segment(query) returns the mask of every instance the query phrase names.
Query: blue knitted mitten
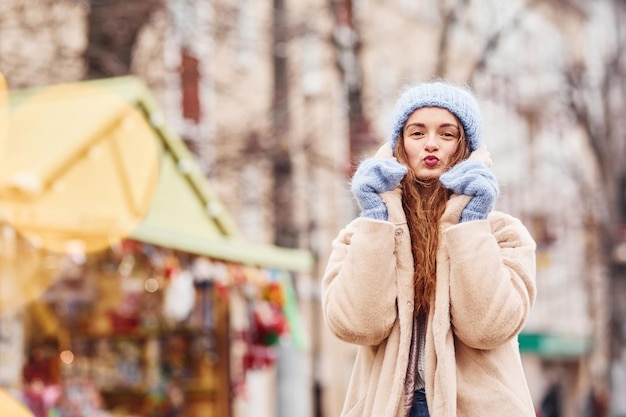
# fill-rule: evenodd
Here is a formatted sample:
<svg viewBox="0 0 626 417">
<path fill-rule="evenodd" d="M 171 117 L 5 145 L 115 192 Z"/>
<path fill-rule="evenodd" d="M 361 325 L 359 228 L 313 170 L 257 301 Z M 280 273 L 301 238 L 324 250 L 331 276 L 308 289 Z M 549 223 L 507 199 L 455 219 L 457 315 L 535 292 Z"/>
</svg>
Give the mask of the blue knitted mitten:
<svg viewBox="0 0 626 417">
<path fill-rule="evenodd" d="M 361 216 L 379 220 L 388 220 L 388 212 L 385 204 L 378 194 L 394 189 L 400 182 L 407 172 L 407 167 L 392 159 L 369 158 L 361 162 L 352 179 L 351 186 L 351 190 L 361 211 Z"/>
<path fill-rule="evenodd" d="M 452 168 L 440 176 L 440 182 L 447 188 L 458 194 L 463 195 L 474 196 L 462 211 L 460 222 L 486 219 L 489 213 L 493 208 L 494 203 L 499 193 L 499 189 L 497 180 L 492 172 L 484 163 L 476 161 L 466 160 L 452 167 Z"/>
</svg>

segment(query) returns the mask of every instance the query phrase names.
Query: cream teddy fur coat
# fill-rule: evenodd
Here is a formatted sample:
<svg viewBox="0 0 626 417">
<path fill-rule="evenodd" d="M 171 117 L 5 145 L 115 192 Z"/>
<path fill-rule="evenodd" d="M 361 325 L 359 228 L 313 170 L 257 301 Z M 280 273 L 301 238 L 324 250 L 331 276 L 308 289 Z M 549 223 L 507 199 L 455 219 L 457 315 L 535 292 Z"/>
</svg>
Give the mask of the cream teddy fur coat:
<svg viewBox="0 0 626 417">
<path fill-rule="evenodd" d="M 535 413 L 522 366 L 517 338 L 526 321 L 535 299 L 535 242 L 520 220 L 494 210 L 486 220 L 458 223 L 459 215 L 471 197 L 452 195 L 440 222 L 440 241 L 437 256 L 437 279 L 433 306 L 429 310 L 425 352 L 425 378 L 427 399 L 431 417 L 534 417 Z M 413 264 L 408 226 L 401 202 L 400 188 L 381 194 L 388 208 L 389 221 L 382 221 L 358 217 L 342 230 L 333 242 L 332 252 L 324 274 L 322 286 L 322 305 L 325 322 L 332 332 L 343 341 L 359 345 L 341 417 L 400 417 L 404 415 L 403 399 L 414 313 Z M 482 148 L 472 154 L 471 158 L 490 163 L 488 153 Z M 384 145 L 376 157 L 392 158 L 390 145 Z"/>
</svg>

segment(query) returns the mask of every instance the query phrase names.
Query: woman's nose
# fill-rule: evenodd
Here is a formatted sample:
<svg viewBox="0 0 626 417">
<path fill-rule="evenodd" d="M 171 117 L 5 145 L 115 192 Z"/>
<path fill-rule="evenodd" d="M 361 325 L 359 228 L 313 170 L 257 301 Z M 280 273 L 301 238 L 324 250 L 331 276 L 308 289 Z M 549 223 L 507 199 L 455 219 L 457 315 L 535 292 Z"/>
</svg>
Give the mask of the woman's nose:
<svg viewBox="0 0 626 417">
<path fill-rule="evenodd" d="M 438 149 L 438 143 L 435 134 L 429 134 L 426 136 L 425 149 L 425 150 L 429 151 L 433 151 Z"/>
</svg>

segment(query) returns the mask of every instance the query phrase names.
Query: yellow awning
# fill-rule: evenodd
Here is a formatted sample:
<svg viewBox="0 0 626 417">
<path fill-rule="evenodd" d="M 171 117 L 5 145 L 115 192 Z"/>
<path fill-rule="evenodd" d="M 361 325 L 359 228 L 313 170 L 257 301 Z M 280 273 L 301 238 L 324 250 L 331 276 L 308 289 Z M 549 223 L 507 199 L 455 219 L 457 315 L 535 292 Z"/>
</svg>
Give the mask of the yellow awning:
<svg viewBox="0 0 626 417">
<path fill-rule="evenodd" d="M 26 405 L 19 401 L 8 393 L 5 389 L 0 388 L 0 409 L 1 415 L 5 416 L 18 417 L 34 417 L 34 415 Z"/>
<path fill-rule="evenodd" d="M 95 251 L 110 246 L 110 240 L 120 240 L 130 232 L 145 215 L 150 205 L 157 185 L 158 175 L 157 143 L 154 132 L 141 112 L 120 97 L 102 88 L 81 84 L 67 84 L 49 87 L 33 93 L 11 112 L 8 121 L 7 139 L 0 164 L 0 198 L 5 217 L 14 227 L 32 240 L 39 240 L 40 245 L 52 250 L 64 252 L 70 243 L 80 244 L 87 251 Z"/>
<path fill-rule="evenodd" d="M 240 237 L 233 221 L 201 172 L 193 155 L 178 136 L 167 126 L 163 115 L 145 85 L 134 76 L 52 86 L 33 90 L 11 91 L 9 95 L 9 130 L 6 159 L 16 161 L 0 171 L 0 203 L 18 230 L 38 233 L 46 239 L 62 239 L 78 234 L 80 238 L 101 234 L 127 233 L 127 237 L 157 245 L 228 261 L 262 267 L 299 271 L 309 270 L 313 261 L 310 251 L 249 243 Z M 79 184 L 80 193 L 72 195 L 79 204 L 67 204 L 68 198 L 63 198 L 63 184 Z M 98 199 L 99 192 L 114 196 L 112 200 Z M 13 158 L 18 152 L 29 157 Z M 149 146 L 139 139 L 148 137 Z"/>
</svg>

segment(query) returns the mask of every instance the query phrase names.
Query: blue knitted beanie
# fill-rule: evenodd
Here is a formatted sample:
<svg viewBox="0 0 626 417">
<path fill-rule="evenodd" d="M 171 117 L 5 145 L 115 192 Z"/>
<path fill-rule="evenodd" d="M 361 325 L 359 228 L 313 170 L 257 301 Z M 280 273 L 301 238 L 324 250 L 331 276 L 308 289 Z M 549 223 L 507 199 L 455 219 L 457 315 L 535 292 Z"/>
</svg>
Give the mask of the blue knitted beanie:
<svg viewBox="0 0 626 417">
<path fill-rule="evenodd" d="M 480 111 L 476 100 L 469 88 L 457 86 L 441 81 L 433 81 L 414 85 L 406 87 L 396 103 L 392 115 L 389 139 L 394 153 L 396 144 L 407 120 L 414 111 L 423 107 L 438 107 L 446 109 L 456 116 L 462 125 L 471 151 L 476 150 L 481 144 L 481 129 L 482 123 Z"/>
</svg>

